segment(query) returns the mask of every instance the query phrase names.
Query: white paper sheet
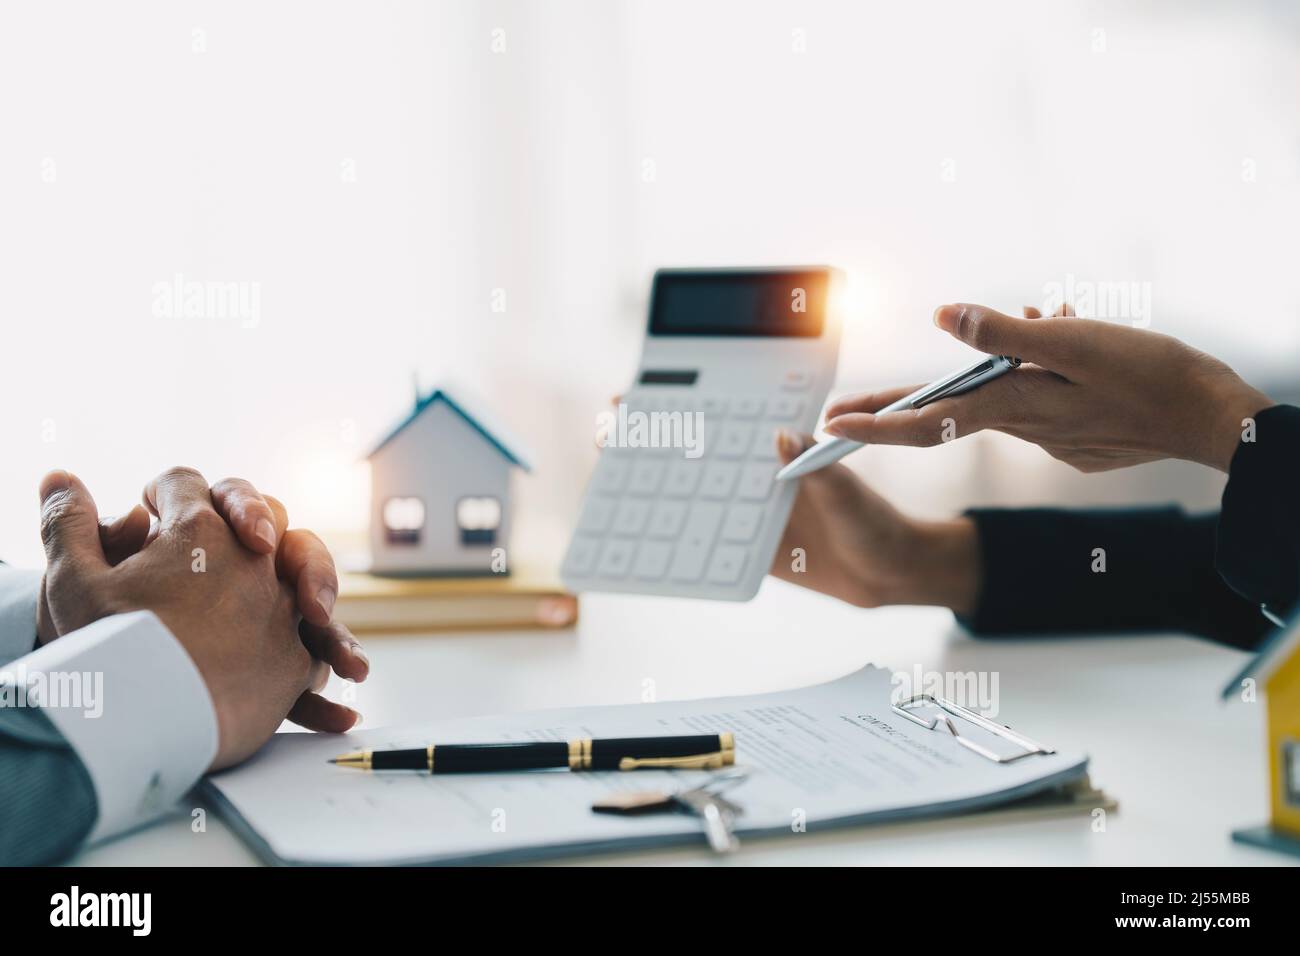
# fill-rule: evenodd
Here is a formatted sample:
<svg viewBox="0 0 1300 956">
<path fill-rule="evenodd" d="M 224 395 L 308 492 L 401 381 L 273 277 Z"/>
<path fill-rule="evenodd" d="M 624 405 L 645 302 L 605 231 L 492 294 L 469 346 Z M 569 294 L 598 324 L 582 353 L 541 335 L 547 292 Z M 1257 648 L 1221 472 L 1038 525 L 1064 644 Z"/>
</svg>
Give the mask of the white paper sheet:
<svg viewBox="0 0 1300 956">
<path fill-rule="evenodd" d="M 994 805 L 1067 783 L 1086 773 L 1086 757 L 1064 754 L 1038 755 L 999 765 L 959 745 L 948 733 L 932 731 L 892 712 L 890 672 L 869 666 L 830 683 L 756 696 L 546 711 L 362 731 L 342 738 L 293 733 L 279 734 L 248 763 L 208 779 L 207 792 L 262 854 L 275 862 L 362 864 L 506 860 L 702 839 L 698 820 L 679 814 L 627 817 L 592 813 L 591 804 L 611 790 L 673 789 L 705 779 L 703 773 L 651 771 L 589 773 L 564 770 L 472 775 L 431 775 L 414 772 L 365 773 L 326 762 L 343 750 L 476 742 L 642 736 L 733 731 L 738 762 L 751 776 L 727 795 L 744 808 L 737 832 L 792 832 L 799 823 L 812 830 L 822 826 L 953 813 Z M 1006 744 L 987 734 L 979 742 L 1005 751 Z"/>
</svg>

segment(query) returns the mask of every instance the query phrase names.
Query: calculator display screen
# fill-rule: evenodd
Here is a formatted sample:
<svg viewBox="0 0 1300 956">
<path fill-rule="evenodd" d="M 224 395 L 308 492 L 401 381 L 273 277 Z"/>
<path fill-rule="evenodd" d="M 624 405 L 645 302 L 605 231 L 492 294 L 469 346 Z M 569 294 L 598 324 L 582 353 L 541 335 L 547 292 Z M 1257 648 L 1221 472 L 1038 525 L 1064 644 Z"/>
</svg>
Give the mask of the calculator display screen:
<svg viewBox="0 0 1300 956">
<path fill-rule="evenodd" d="M 822 269 L 803 270 L 661 270 L 656 273 L 652 294 L 649 333 L 660 336 L 816 337 L 822 333 L 829 287 L 829 271 Z"/>
</svg>

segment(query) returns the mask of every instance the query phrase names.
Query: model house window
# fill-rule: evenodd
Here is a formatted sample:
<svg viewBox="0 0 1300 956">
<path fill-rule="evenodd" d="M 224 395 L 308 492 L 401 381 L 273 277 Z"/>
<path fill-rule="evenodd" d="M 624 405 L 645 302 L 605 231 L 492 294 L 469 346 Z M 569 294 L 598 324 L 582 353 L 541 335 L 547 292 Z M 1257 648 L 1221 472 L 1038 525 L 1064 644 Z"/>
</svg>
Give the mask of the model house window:
<svg viewBox="0 0 1300 956">
<path fill-rule="evenodd" d="M 1293 806 L 1300 806 L 1300 740 L 1285 740 L 1282 744 L 1282 782 L 1283 790 L 1287 803 Z"/>
<path fill-rule="evenodd" d="M 391 544 L 418 544 L 421 539 L 426 517 L 424 502 L 418 497 L 394 497 L 386 500 L 382 510 L 382 516 L 386 539 Z"/>
<path fill-rule="evenodd" d="M 459 529 L 462 545 L 490 545 L 495 544 L 501 521 L 502 509 L 499 499 L 492 497 L 463 497 L 456 504 L 456 521 Z"/>
</svg>

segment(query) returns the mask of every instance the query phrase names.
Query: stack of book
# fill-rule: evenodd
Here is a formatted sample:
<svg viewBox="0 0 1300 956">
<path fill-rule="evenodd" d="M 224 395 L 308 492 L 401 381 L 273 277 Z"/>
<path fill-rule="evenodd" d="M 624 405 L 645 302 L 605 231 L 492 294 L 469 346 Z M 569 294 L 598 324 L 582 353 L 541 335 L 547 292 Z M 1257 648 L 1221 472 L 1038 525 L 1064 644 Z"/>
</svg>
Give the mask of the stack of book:
<svg viewBox="0 0 1300 956">
<path fill-rule="evenodd" d="M 565 591 L 554 574 L 525 566 L 513 568 L 510 574 L 475 577 L 384 577 L 361 573 L 340 573 L 340 589 L 334 615 L 354 632 L 419 632 L 479 629 L 566 628 L 575 625 L 578 615 L 577 597 Z"/>
</svg>

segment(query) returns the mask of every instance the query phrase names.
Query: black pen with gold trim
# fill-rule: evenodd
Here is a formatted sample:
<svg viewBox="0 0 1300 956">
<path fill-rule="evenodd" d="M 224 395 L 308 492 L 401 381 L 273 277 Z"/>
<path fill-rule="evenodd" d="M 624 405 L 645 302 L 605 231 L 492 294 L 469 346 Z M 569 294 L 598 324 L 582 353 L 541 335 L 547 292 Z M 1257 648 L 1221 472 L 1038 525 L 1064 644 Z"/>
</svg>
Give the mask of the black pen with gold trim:
<svg viewBox="0 0 1300 956">
<path fill-rule="evenodd" d="M 513 771 L 567 768 L 572 771 L 659 769 L 718 769 L 735 763 L 735 741 L 731 731 L 717 734 L 559 741 L 432 745 L 421 748 L 390 750 L 365 750 L 343 754 L 329 762 L 342 766 L 365 770 L 418 770 L 436 774 Z"/>
</svg>

